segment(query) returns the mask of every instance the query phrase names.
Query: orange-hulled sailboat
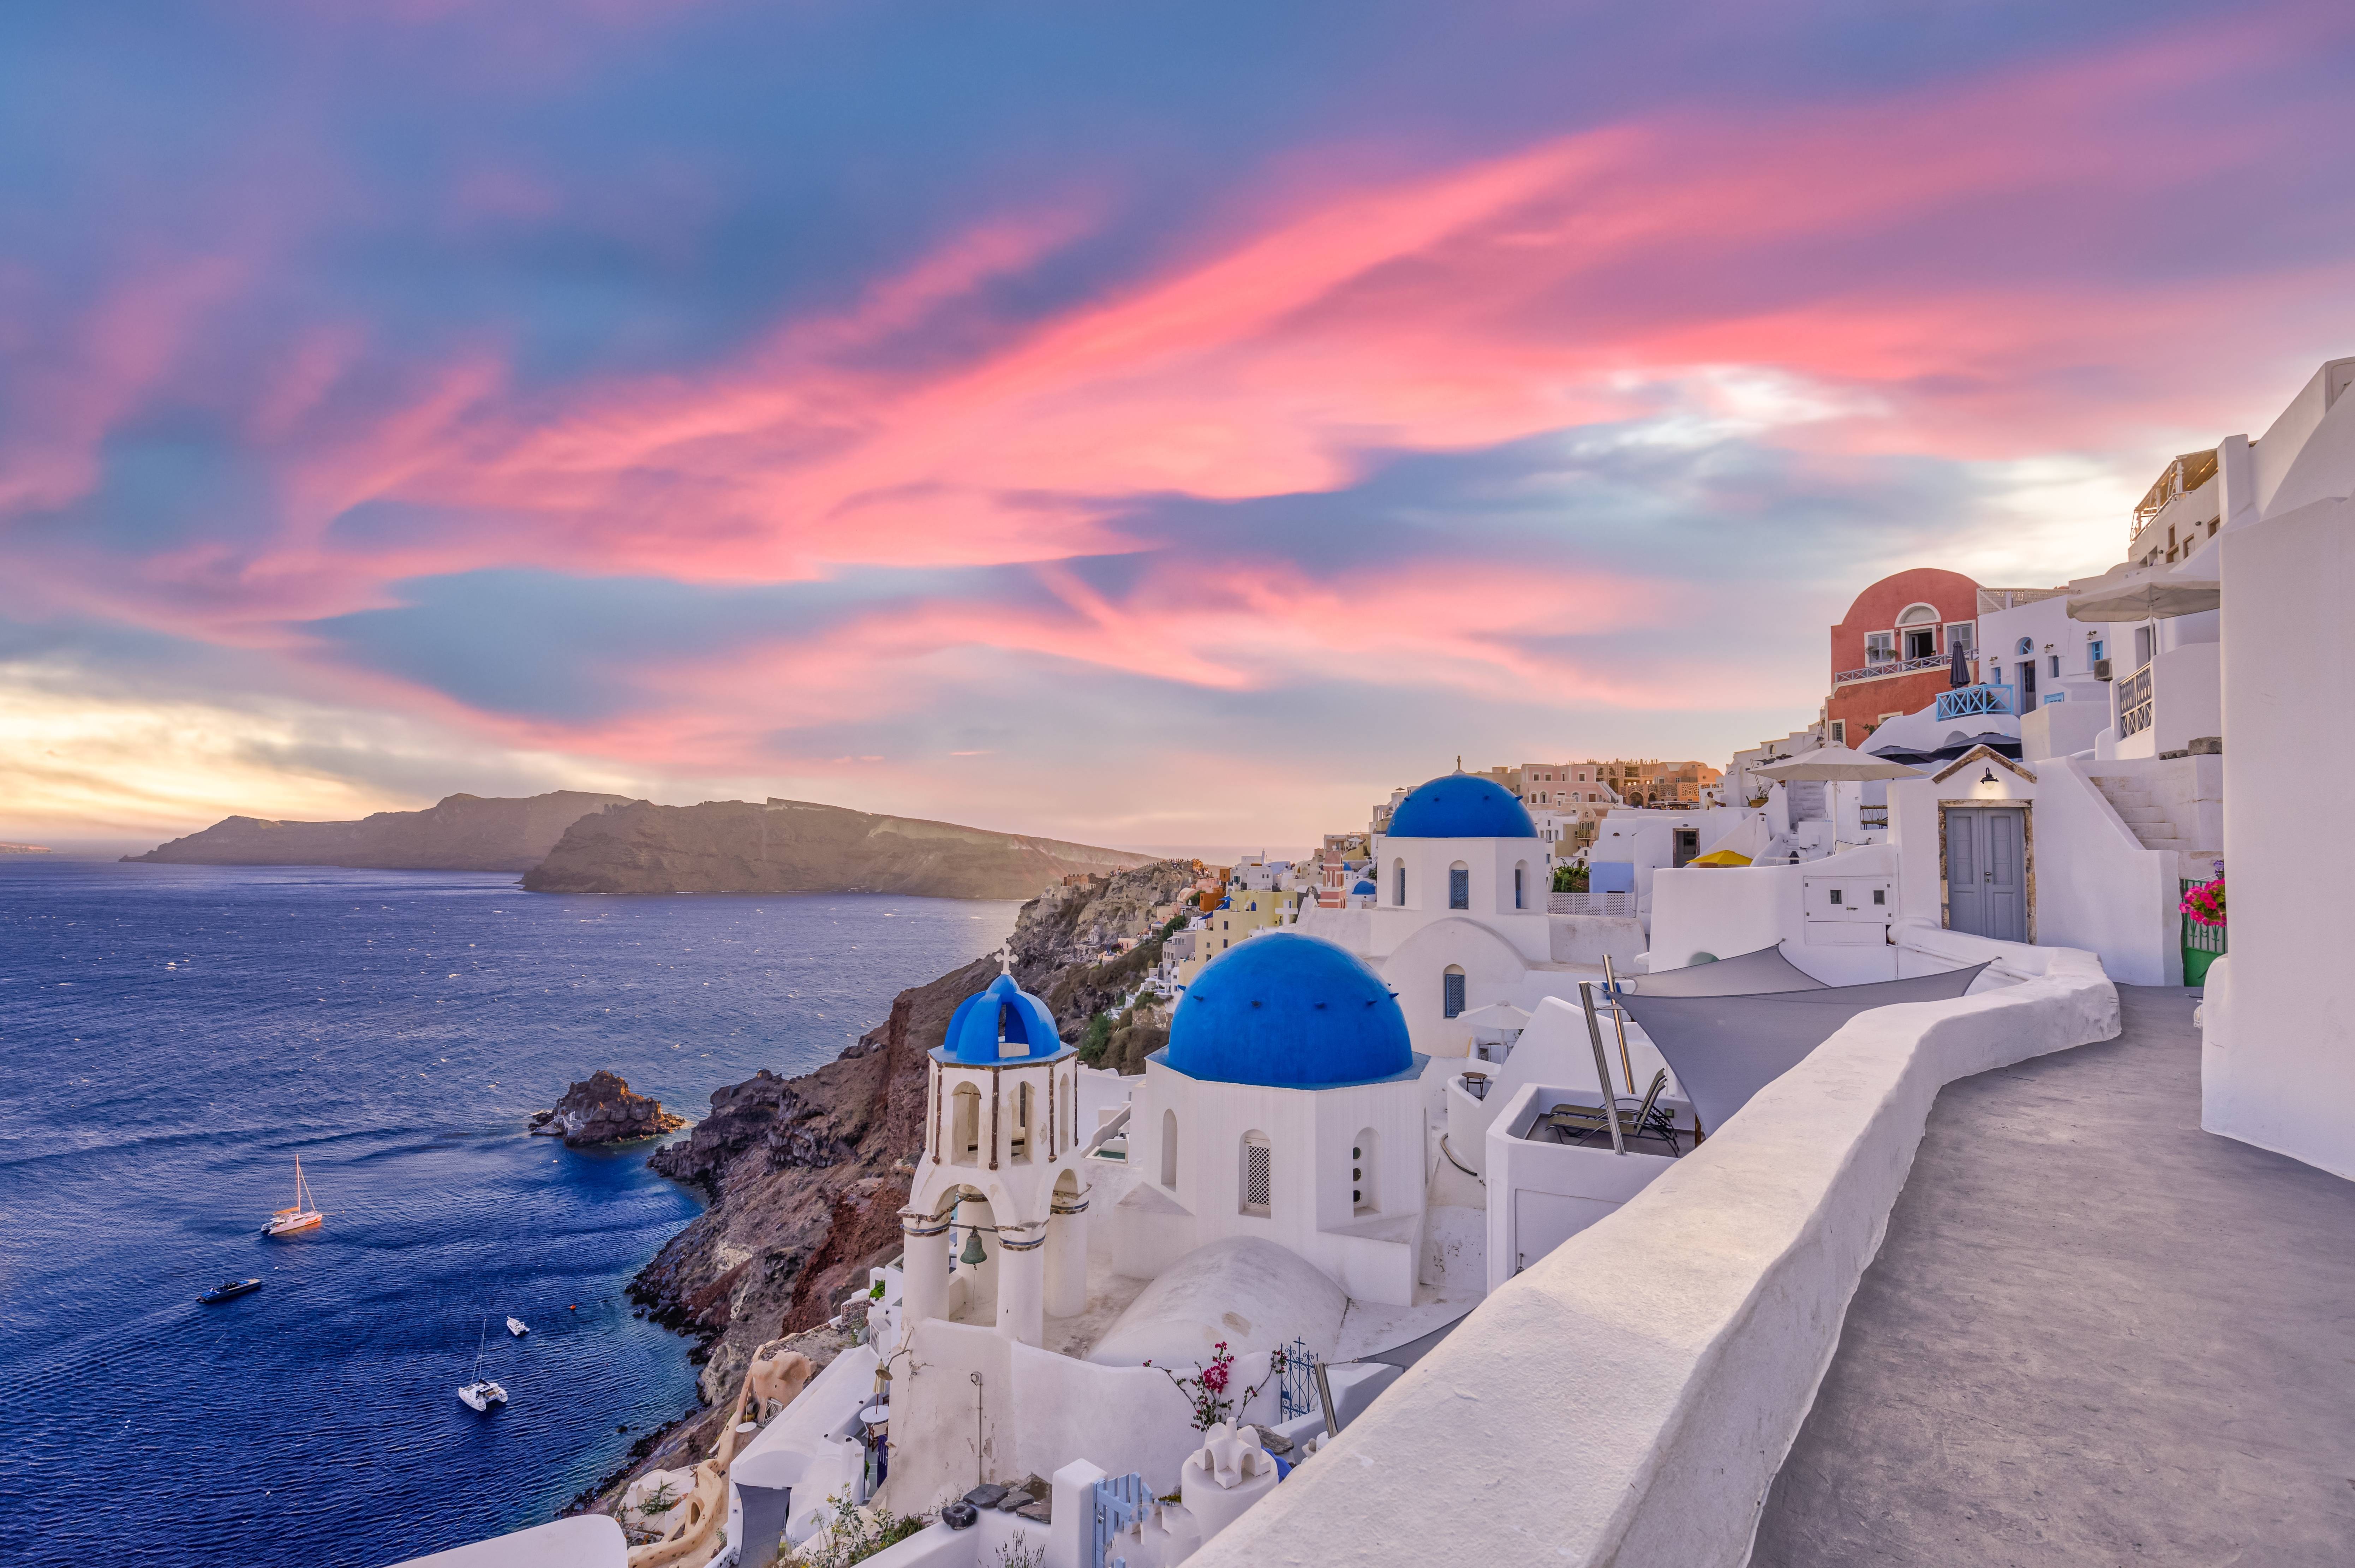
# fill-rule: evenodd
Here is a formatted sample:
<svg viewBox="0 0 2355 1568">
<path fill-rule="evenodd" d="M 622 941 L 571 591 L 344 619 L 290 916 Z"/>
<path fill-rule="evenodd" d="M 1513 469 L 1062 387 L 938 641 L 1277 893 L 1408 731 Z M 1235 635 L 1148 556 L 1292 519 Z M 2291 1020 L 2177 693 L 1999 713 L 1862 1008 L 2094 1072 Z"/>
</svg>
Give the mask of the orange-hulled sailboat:
<svg viewBox="0 0 2355 1568">
<path fill-rule="evenodd" d="M 325 1215 L 315 1206 L 302 1168 L 299 1155 L 296 1158 L 294 1202 L 293 1206 L 276 1211 L 263 1228 L 262 1235 L 272 1237 L 287 1235 L 323 1225 Z"/>
</svg>

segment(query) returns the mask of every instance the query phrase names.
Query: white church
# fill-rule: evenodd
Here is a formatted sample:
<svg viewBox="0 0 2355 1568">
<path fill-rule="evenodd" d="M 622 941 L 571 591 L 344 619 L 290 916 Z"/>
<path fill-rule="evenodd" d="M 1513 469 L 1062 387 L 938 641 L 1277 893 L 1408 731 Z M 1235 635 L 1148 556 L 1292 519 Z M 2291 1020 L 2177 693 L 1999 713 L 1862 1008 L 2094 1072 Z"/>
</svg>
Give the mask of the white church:
<svg viewBox="0 0 2355 1568">
<path fill-rule="evenodd" d="M 1264 1382 L 1272 1354 L 1300 1341 L 1326 1359 L 1388 1346 L 1462 1315 L 1483 1292 L 1477 1188 L 1470 1183 L 1433 1237 L 1425 1067 L 1398 999 L 1367 963 L 1328 942 L 1291 930 L 1269 930 L 1219 956 L 1189 988 L 1142 1078 L 1092 1072 L 1057 1038 L 1048 1008 L 1005 974 L 959 1008 L 930 1064 L 924 1147 L 902 1217 L 905 1246 L 883 1359 L 890 1375 L 894 1489 L 926 1497 L 982 1473 L 1050 1475 L 1077 1457 L 1150 1475 L 1175 1475 L 1192 1434 L 1165 1367 L 1182 1374 L 1209 1362 L 1220 1344 L 1237 1357 L 1237 1392 Z M 1277 1412 L 1272 1385 L 1235 1418 L 1269 1422 Z"/>
<path fill-rule="evenodd" d="M 1597 932 L 1620 936 L 1623 962 L 1644 946 L 1637 923 L 1549 916 L 1547 897 L 1551 882 L 1547 848 L 1522 802 L 1491 779 L 1458 773 L 1433 779 L 1408 793 L 1372 847 L 1377 874 L 1372 897 L 1354 907 L 1303 909 L 1297 930 L 1325 939 L 1364 960 L 1394 991 L 1415 1048 L 1434 1058 L 1463 1057 L 1471 1051 L 1471 1029 L 1465 1015 L 1500 1003 L 1529 1010 L 1546 997 L 1574 997 L 1577 979 L 1593 977 L 1604 953 L 1592 949 Z"/>
</svg>

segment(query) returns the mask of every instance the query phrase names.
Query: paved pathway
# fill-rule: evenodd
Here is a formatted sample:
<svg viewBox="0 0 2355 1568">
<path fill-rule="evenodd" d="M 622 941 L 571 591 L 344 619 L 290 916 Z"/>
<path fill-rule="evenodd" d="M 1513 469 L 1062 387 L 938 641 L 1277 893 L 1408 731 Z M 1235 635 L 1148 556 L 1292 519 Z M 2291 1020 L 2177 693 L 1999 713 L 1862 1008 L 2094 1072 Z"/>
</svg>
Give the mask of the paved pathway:
<svg viewBox="0 0 2355 1568">
<path fill-rule="evenodd" d="M 2355 1184 L 2199 1129 L 2199 1044 L 2190 1020 L 2195 992 L 2122 987 L 2122 1037 L 1955 1083 L 1942 1092 L 1880 1254 L 1863 1277 L 1826 1381 L 1768 1499 L 1752 1563 L 1758 1568 L 2188 1564 L 2310 1568 L 2355 1563 Z"/>
</svg>

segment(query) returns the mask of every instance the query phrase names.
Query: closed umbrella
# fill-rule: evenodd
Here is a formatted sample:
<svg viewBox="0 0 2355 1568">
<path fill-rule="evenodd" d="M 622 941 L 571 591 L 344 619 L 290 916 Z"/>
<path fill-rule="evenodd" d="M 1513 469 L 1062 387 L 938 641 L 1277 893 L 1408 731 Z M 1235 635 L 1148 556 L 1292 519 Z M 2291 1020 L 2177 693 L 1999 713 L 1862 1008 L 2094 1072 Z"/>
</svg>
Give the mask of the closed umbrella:
<svg viewBox="0 0 2355 1568">
<path fill-rule="evenodd" d="M 1960 688 L 1973 684 L 1966 661 L 1966 650 L 1960 642 L 1953 642 L 1951 646 L 1950 688 Z"/>
<path fill-rule="evenodd" d="M 1917 770 L 1882 758 L 1865 754 L 1841 746 L 1829 746 L 1752 770 L 1759 775 L 1784 782 L 1805 780 L 1847 782 L 1900 779 L 1917 776 Z"/>
</svg>

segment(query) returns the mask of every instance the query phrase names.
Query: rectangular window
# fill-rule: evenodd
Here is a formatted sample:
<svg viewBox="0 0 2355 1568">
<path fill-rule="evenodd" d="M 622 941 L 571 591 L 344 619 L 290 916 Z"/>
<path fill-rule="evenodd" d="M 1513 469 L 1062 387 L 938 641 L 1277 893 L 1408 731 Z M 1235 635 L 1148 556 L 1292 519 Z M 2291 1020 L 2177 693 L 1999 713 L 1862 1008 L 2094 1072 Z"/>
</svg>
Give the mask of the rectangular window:
<svg viewBox="0 0 2355 1568">
<path fill-rule="evenodd" d="M 1868 667 L 1896 662 L 1895 634 L 1891 632 L 1876 632 L 1866 635 L 1866 661 Z"/>
<path fill-rule="evenodd" d="M 1525 870 L 1518 866 L 1514 872 L 1514 906 L 1517 910 L 1525 908 Z"/>
<path fill-rule="evenodd" d="M 1957 648 L 1967 656 L 1976 651 L 1976 624 L 1971 622 L 1947 624 L 1945 628 L 1946 645 L 1950 654 Z"/>
<path fill-rule="evenodd" d="M 1458 970 L 1443 975 L 1443 1016 L 1447 1019 L 1456 1018 L 1465 1011 L 1465 976 Z"/>
<path fill-rule="evenodd" d="M 2050 656 L 2049 676 L 2057 679 L 2062 674 L 2061 666 L 2061 658 L 2059 655 L 2055 654 Z"/>
<path fill-rule="evenodd" d="M 1830 743 L 1836 746 L 1845 746 L 1847 742 L 1846 720 L 1842 720 L 1829 721 Z"/>
<path fill-rule="evenodd" d="M 1243 1189 L 1241 1206 L 1243 1212 L 1262 1216 L 1269 1215 L 1271 1206 L 1272 1182 L 1272 1149 L 1265 1143 L 1249 1142 L 1244 1147 Z"/>
<path fill-rule="evenodd" d="M 1922 628 L 1905 632 L 1905 656 L 1909 660 L 1932 657 L 1936 652 L 1934 629 Z"/>
<path fill-rule="evenodd" d="M 1468 869 L 1457 868 L 1449 871 L 1449 908 L 1459 910 L 1468 910 L 1469 903 L 1468 890 Z"/>
</svg>

